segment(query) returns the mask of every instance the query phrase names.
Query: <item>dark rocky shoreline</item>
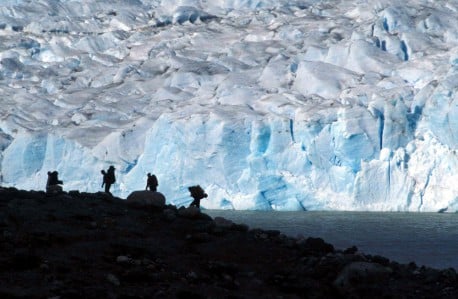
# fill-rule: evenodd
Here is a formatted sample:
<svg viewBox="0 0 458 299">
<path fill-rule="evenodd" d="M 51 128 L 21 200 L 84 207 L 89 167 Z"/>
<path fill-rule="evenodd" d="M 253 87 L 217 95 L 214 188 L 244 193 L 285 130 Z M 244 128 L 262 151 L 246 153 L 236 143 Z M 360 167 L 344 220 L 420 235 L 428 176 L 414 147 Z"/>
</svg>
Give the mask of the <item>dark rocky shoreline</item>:
<svg viewBox="0 0 458 299">
<path fill-rule="evenodd" d="M 111 197 L 103 193 L 83 193 L 72 191 L 50 196 L 43 192 L 17 190 L 13 188 L 0 188 L 0 298 L 190 298 L 423 298 L 458 298 L 458 276 L 454 269 L 434 269 L 413 264 L 400 264 L 380 256 L 363 255 L 354 247 L 341 251 L 319 238 L 296 239 L 285 236 L 278 231 L 255 229 L 220 218 L 212 218 L 196 209 L 178 208 L 168 205 L 131 204 L 125 200 Z"/>
</svg>

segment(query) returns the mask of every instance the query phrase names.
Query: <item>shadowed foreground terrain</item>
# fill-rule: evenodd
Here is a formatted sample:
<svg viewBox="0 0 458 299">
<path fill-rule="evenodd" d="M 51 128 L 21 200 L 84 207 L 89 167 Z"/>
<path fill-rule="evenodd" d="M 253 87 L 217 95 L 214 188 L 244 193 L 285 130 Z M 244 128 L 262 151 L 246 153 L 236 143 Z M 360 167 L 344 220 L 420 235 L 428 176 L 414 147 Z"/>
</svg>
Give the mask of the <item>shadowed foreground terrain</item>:
<svg viewBox="0 0 458 299">
<path fill-rule="evenodd" d="M 42 192 L 22 191 L 11 188 L 0 188 L 0 298 L 235 298 L 458 298 L 457 275 L 454 269 L 439 270 L 408 264 L 399 264 L 383 257 L 363 255 L 354 247 L 340 252 L 319 238 L 296 239 L 284 236 L 280 232 L 249 228 L 218 217 L 214 219 L 194 208 L 188 209 L 160 204 L 146 205 L 110 197 L 103 193 L 80 193 L 76 191 L 50 196 Z"/>
</svg>

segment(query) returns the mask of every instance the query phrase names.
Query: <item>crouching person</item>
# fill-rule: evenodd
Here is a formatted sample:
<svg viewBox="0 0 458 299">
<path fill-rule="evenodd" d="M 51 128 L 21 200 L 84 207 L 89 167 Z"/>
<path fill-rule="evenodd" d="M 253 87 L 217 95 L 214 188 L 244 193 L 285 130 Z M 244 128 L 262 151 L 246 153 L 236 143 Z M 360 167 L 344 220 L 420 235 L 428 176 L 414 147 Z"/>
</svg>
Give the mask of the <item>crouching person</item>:
<svg viewBox="0 0 458 299">
<path fill-rule="evenodd" d="M 194 186 L 188 187 L 189 192 L 191 193 L 191 198 L 192 196 L 194 200 L 192 202 L 189 207 L 194 206 L 198 208 L 200 208 L 200 200 L 204 198 L 207 198 L 208 196 L 205 192 L 200 186 L 201 185 L 198 185 Z"/>
<path fill-rule="evenodd" d="M 63 190 L 62 186 L 59 186 L 63 184 L 63 181 L 59 180 L 57 171 L 53 171 L 53 172 L 48 171 L 48 177 L 46 185 L 46 192 L 49 194 L 53 194 L 62 192 Z"/>
</svg>

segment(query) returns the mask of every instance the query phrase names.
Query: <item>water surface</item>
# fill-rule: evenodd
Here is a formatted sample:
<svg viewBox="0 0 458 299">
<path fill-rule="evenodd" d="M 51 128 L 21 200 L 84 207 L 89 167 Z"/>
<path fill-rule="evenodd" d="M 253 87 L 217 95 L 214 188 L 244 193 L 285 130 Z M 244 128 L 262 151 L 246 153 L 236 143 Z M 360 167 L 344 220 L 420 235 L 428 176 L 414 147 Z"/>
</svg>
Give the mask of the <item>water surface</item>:
<svg viewBox="0 0 458 299">
<path fill-rule="evenodd" d="M 320 237 L 332 244 L 338 249 L 345 249 L 354 245 L 364 254 L 381 255 L 401 263 L 415 262 L 419 266 L 424 265 L 437 268 L 447 268 L 452 267 L 458 270 L 458 214 L 444 213 L 422 213 L 378 212 L 292 212 L 258 211 L 207 210 L 203 211 L 212 217 L 220 216 L 238 223 L 245 223 L 251 228 L 276 229 L 289 236 Z"/>
</svg>

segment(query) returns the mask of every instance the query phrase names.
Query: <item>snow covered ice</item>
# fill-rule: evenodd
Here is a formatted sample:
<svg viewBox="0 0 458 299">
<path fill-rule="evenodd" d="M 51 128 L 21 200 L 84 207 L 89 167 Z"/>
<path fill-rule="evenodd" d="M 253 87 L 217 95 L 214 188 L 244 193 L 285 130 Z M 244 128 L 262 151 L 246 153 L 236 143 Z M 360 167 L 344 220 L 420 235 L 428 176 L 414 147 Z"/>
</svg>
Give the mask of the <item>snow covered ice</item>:
<svg viewBox="0 0 458 299">
<path fill-rule="evenodd" d="M 145 188 L 147 172 L 155 173 L 159 180 L 158 190 L 174 205 L 188 205 L 191 201 L 187 187 L 199 183 L 210 196 L 201 203 L 203 208 L 282 210 L 458 211 L 458 205 L 458 28 L 458 1 L 375 1 L 197 0 L 102 0 L 75 1 L 67 0 L 1 0 L 0 7 L 0 140 L 1 185 L 43 191 L 49 170 L 57 170 L 66 190 L 101 191 L 101 170 L 113 164 L 117 170 L 117 182 L 113 187 L 114 195 L 125 197 L 133 191 Z"/>
</svg>

